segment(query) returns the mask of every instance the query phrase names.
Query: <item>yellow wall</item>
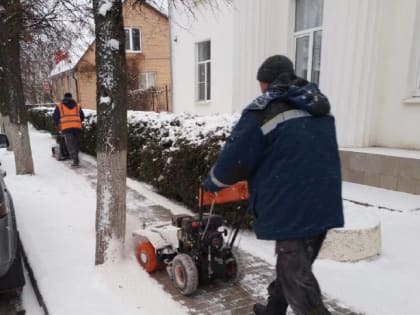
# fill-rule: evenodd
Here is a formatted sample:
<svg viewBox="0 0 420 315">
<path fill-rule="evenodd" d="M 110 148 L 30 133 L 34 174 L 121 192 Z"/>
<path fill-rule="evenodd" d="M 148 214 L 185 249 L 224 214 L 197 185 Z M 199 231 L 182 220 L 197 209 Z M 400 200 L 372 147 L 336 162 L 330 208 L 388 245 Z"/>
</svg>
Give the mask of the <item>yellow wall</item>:
<svg viewBox="0 0 420 315">
<path fill-rule="evenodd" d="M 52 81 L 52 91 L 54 99 L 55 102 L 59 102 L 64 96 L 64 93 L 70 92 L 73 96 L 73 98 L 77 98 L 76 84 L 74 79 L 73 76 L 73 71 L 69 71 L 62 73 L 54 77 Z"/>
<path fill-rule="evenodd" d="M 170 58 L 169 35 L 169 24 L 167 18 L 145 4 L 140 8 L 133 8 L 130 1 L 124 1 L 123 13 L 124 23 L 125 27 L 139 27 L 141 30 L 141 53 L 135 53 L 127 52 L 127 58 L 128 72 L 135 75 L 138 79 L 140 72 L 157 72 L 156 85 L 160 87 L 165 85 L 170 86 Z M 78 82 L 78 92 L 76 92 L 76 88 L 71 76 L 63 83 L 60 75 L 53 77 L 53 94 L 57 101 L 61 99 L 65 89 L 69 89 L 75 99 L 85 108 L 96 109 L 96 77 L 94 63 L 95 65 L 95 44 L 92 44 L 77 65 L 75 69 Z"/>
</svg>

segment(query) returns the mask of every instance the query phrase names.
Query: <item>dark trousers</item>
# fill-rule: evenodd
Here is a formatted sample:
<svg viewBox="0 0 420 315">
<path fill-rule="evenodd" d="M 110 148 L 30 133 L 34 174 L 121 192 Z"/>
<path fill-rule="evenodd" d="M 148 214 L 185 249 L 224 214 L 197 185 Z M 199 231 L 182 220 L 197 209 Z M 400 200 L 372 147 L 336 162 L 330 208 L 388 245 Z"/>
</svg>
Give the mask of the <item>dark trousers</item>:
<svg viewBox="0 0 420 315">
<path fill-rule="evenodd" d="M 284 240 L 276 242 L 277 261 L 276 266 L 277 278 L 268 286 L 269 299 L 267 307 L 267 314 L 285 315 L 289 304 L 296 315 L 330 315 L 330 313 L 323 304 L 319 285 L 312 271 L 312 265 L 318 254 L 327 233 L 323 234 L 310 238 L 295 240 Z"/>
<path fill-rule="evenodd" d="M 63 159 L 67 159 L 69 157 L 69 153 L 66 145 L 64 136 L 58 135 L 57 139 L 58 145 L 59 143 L 60 154 L 60 158 Z"/>
<path fill-rule="evenodd" d="M 79 160 L 78 156 L 79 152 L 79 135 L 78 131 L 73 133 L 66 133 L 64 134 L 66 146 L 69 153 L 70 157 L 73 161 L 73 163 L 78 165 L 79 164 Z"/>
</svg>

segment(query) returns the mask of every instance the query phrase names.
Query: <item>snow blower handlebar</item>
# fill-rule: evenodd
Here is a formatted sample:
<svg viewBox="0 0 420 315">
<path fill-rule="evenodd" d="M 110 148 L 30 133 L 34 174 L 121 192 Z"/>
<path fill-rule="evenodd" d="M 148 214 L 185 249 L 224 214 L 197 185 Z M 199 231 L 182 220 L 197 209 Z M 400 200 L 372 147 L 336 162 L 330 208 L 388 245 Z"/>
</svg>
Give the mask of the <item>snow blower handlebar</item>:
<svg viewBox="0 0 420 315">
<path fill-rule="evenodd" d="M 203 190 L 203 188 L 199 188 L 199 207 L 211 205 L 212 203 L 216 204 L 220 204 L 238 201 L 244 200 L 248 199 L 248 185 L 246 181 L 241 181 L 216 193 L 212 193 L 208 191 Z"/>
<path fill-rule="evenodd" d="M 199 222 L 202 222 L 203 212 L 203 207 L 211 205 L 211 210 L 215 204 L 220 204 L 239 201 L 247 200 L 249 196 L 248 191 L 248 183 L 245 181 L 241 181 L 216 193 L 209 192 L 200 187 L 198 199 L 199 199 Z M 232 248 L 235 240 L 243 221 L 244 216 L 240 216 L 240 218 L 237 223 L 234 229 L 233 236 L 228 245 Z M 205 234 L 205 231 L 202 233 Z"/>
</svg>

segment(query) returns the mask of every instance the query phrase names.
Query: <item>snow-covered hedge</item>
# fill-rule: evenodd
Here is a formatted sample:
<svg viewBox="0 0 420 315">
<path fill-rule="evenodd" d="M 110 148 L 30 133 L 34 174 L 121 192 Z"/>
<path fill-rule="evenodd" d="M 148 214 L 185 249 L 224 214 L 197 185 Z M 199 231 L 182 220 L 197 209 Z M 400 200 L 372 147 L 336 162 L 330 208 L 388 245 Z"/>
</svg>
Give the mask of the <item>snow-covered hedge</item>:
<svg viewBox="0 0 420 315">
<path fill-rule="evenodd" d="M 193 210 L 197 208 L 197 197 L 198 187 L 214 162 L 220 149 L 230 132 L 233 125 L 239 117 L 235 115 L 226 115 L 198 116 L 187 114 L 181 114 L 128 111 L 128 176 L 151 184 L 160 194 L 183 203 Z M 96 155 L 96 111 L 85 110 L 86 117 L 81 139 L 81 150 L 92 155 Z M 30 110 L 30 120 L 36 128 L 48 130 L 53 133 L 57 133 L 51 121 L 52 108 L 39 108 Z M 229 221 L 236 216 L 232 210 L 238 209 L 238 203 L 217 208 L 224 212 L 225 218 Z M 247 206 L 243 203 L 241 207 Z"/>
</svg>

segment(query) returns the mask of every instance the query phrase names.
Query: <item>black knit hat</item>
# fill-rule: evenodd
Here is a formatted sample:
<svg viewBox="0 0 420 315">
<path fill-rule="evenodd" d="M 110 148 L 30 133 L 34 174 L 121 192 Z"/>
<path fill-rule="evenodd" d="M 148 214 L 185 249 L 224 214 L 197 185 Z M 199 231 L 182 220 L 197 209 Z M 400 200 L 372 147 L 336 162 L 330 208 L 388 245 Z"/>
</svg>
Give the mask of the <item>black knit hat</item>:
<svg viewBox="0 0 420 315">
<path fill-rule="evenodd" d="M 265 60 L 261 65 L 257 73 L 257 80 L 261 82 L 265 82 L 270 83 L 274 81 L 279 75 L 283 73 L 287 73 L 294 74 L 294 69 L 292 61 L 288 57 L 281 55 L 273 55 Z"/>
<path fill-rule="evenodd" d="M 68 92 L 64 94 L 64 98 L 72 98 L 72 94 Z"/>
</svg>

